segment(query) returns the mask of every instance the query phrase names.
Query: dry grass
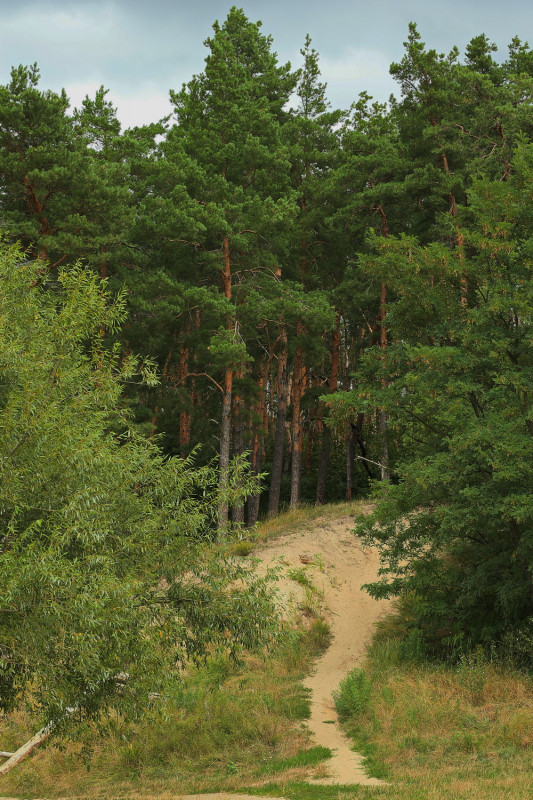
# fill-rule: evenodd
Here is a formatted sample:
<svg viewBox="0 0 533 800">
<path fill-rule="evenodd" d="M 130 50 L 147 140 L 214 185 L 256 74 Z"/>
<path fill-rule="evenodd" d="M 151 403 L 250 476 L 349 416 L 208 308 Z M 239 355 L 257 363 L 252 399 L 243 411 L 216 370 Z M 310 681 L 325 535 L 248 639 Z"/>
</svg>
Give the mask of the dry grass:
<svg viewBox="0 0 533 800">
<path fill-rule="evenodd" d="M 476 676 L 467 676 L 464 666 L 457 669 L 427 665 L 390 664 L 390 653 L 380 653 L 380 646 L 374 646 L 372 656 L 364 666 L 371 688 L 371 700 L 366 710 L 347 724 L 360 751 L 367 753 L 370 769 L 377 775 L 390 781 L 390 785 L 378 787 L 343 787 L 315 786 L 283 779 L 271 782 L 263 791 L 292 800 L 431 800 L 531 800 L 533 781 L 533 679 L 525 675 L 500 670 L 497 666 L 475 662 Z"/>
<path fill-rule="evenodd" d="M 369 708 L 357 718 L 350 721 L 348 727 L 359 747 L 367 752 L 374 772 L 394 783 L 388 794 L 389 800 L 413 800 L 420 797 L 429 800 L 493 800 L 497 799 L 530 800 L 533 783 L 533 678 L 503 670 L 477 656 L 454 668 L 425 665 L 391 665 L 390 651 L 383 653 L 384 645 L 376 645 L 365 669 L 371 685 L 371 700 Z"/>
<path fill-rule="evenodd" d="M 338 504 L 328 504 L 319 506 L 311 505 L 302 505 L 295 509 L 291 509 L 280 515 L 271 519 L 267 519 L 259 523 L 257 530 L 257 538 L 260 543 L 285 535 L 303 530 L 309 530 L 317 526 L 321 526 L 331 520 L 348 516 L 353 518 L 364 510 L 370 508 L 369 504 L 361 501 L 355 501 Z"/>
</svg>

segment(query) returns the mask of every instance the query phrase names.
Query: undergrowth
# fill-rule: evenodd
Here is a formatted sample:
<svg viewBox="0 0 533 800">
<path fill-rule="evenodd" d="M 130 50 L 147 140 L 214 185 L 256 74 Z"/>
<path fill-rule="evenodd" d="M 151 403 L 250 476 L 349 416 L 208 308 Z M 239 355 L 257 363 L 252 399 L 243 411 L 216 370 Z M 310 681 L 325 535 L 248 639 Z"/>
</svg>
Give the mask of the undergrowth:
<svg viewBox="0 0 533 800">
<path fill-rule="evenodd" d="M 44 747 L 2 779 L 2 794 L 17 796 L 106 798 L 110 796 L 153 798 L 169 792 L 174 795 L 216 789 L 228 790 L 240 788 L 244 783 L 263 783 L 268 775 L 279 774 L 298 780 L 312 774 L 314 766 L 332 755 L 327 749 L 312 746 L 305 724 L 310 712 L 309 692 L 300 682 L 311 666 L 311 661 L 329 644 L 329 627 L 319 616 L 308 619 L 306 630 L 287 630 L 274 653 L 246 654 L 237 666 L 224 657 L 211 658 L 202 668 L 188 670 L 183 679 L 170 684 L 165 697 L 156 698 L 145 719 L 133 725 L 115 718 L 105 739 L 95 727 L 86 731 L 83 741 L 59 747 Z M 0 745 L 2 749 L 15 749 L 35 732 L 36 722 L 24 714 L 18 714 L 0 722 Z M 90 757 L 83 758 L 84 746 L 91 749 Z"/>
<path fill-rule="evenodd" d="M 533 781 L 533 679 L 526 674 L 492 661 L 480 650 L 459 658 L 453 667 L 429 663 L 422 642 L 406 613 L 384 619 L 360 669 L 347 675 L 336 696 L 338 710 L 357 750 L 366 756 L 369 773 L 391 782 L 380 786 L 326 786 L 309 783 L 309 777 L 319 773 L 330 754 L 326 748 L 313 747 L 304 722 L 309 714 L 309 697 L 300 680 L 312 667 L 312 660 L 329 644 L 330 630 L 317 611 L 316 594 L 305 586 L 314 604 L 304 616 L 306 630 L 288 631 L 273 653 L 246 655 L 237 667 L 223 658 L 211 658 L 203 668 L 192 670 L 163 698 L 156 698 L 145 719 L 132 726 L 116 719 L 106 739 L 95 728 L 85 735 L 93 753 L 85 765 L 80 756 L 84 743 L 45 747 L 2 779 L 1 794 L 16 797 L 157 799 L 214 790 L 233 791 L 302 800 L 530 800 Z M 0 749 L 13 750 L 36 731 L 36 722 L 22 713 L 0 721 Z M 305 527 L 319 516 L 314 510 L 300 509 L 289 518 L 288 531 Z M 277 534 L 282 524 L 279 519 L 269 522 L 265 539 Z M 350 512 L 342 505 L 335 516 Z"/>
<path fill-rule="evenodd" d="M 533 679 L 525 673 L 492 662 L 480 649 L 465 655 L 452 665 L 430 663 L 422 657 L 417 642 L 412 638 L 411 646 L 406 646 L 407 637 L 399 636 L 403 621 L 397 617 L 385 620 L 373 641 L 362 669 L 353 670 L 341 683 L 335 697 L 337 710 L 358 751 L 365 755 L 369 773 L 392 782 L 387 791 L 388 800 L 490 800 L 504 798 L 519 800 L 530 798 L 533 781 Z"/>
</svg>

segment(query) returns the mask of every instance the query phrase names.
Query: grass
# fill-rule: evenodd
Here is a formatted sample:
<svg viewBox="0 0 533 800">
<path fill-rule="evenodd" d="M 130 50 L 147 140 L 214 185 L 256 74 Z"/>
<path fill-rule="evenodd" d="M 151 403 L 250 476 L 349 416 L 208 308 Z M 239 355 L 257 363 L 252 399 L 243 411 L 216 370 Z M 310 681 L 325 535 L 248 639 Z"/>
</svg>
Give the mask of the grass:
<svg viewBox="0 0 533 800">
<path fill-rule="evenodd" d="M 259 523 L 257 530 L 257 541 L 263 542 L 303 530 L 310 530 L 318 524 L 324 524 L 331 520 L 346 516 L 354 517 L 361 512 L 365 504 L 359 501 L 336 504 L 317 505 L 302 505 L 295 509 L 290 509 L 277 517 L 266 519 Z"/>
<path fill-rule="evenodd" d="M 230 545 L 229 550 L 230 554 L 242 557 L 248 556 L 252 552 L 254 545 L 252 541 L 244 539 L 238 540 Z"/>
<path fill-rule="evenodd" d="M 436 800 L 489 800 L 504 798 L 523 800 L 530 798 L 533 781 L 533 679 L 527 675 L 503 669 L 482 659 L 481 653 L 475 654 L 455 667 L 403 662 L 398 655 L 402 645 L 399 640 L 377 640 L 371 649 L 363 673 L 354 673 L 339 693 L 342 699 L 347 730 L 355 741 L 358 750 L 366 755 L 371 774 L 393 781 L 387 796 L 392 800 L 413 800 L 417 798 Z"/>
<path fill-rule="evenodd" d="M 313 766 L 320 763 L 325 760 L 331 758 L 332 753 L 328 748 L 318 746 L 302 751 L 294 756 L 284 759 L 274 759 L 260 770 L 262 775 L 269 775 L 285 771 L 293 768 Z"/>
<path fill-rule="evenodd" d="M 346 729 L 351 735 L 359 751 L 366 755 L 369 772 L 390 781 L 390 785 L 373 787 L 318 786 L 300 781 L 278 779 L 259 788 L 247 787 L 249 793 L 264 796 L 273 795 L 291 800 L 351 800 L 355 798 L 383 800 L 530 800 L 533 781 L 533 677 L 483 661 L 479 653 L 454 668 L 425 663 L 404 663 L 399 653 L 400 640 L 385 640 L 373 643 L 362 673 L 355 671 L 344 687 L 344 712 Z"/>
</svg>

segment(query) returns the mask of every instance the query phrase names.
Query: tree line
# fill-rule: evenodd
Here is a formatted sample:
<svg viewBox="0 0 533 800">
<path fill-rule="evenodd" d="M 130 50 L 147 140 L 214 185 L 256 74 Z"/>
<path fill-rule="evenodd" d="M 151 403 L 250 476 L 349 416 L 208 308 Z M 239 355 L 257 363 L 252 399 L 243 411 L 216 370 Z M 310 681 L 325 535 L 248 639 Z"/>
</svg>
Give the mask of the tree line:
<svg viewBox="0 0 533 800">
<path fill-rule="evenodd" d="M 13 68 L 10 82 L 0 88 L 0 222 L 8 237 L 21 242 L 34 267 L 33 287 L 53 294 L 76 262 L 105 280 L 109 290 L 121 290 L 129 313 L 120 330 L 102 320 L 96 334 L 103 347 L 118 347 L 126 365 L 135 353 L 157 365 L 157 386 L 132 376 L 119 403 L 133 412 L 136 431 L 159 445 L 163 454 L 185 460 L 194 452 L 199 466 L 218 456 L 218 529 L 255 524 L 261 512 L 275 516 L 282 505 L 355 498 L 378 484 L 376 516 L 360 525 L 360 535 L 381 547 L 385 568 L 383 582 L 370 588 L 375 594 L 411 593 L 414 625 L 431 642 L 484 642 L 508 635 L 527 636 L 533 611 L 531 465 L 531 218 L 533 50 L 515 37 L 504 60 L 495 60 L 496 47 L 483 34 L 471 39 L 462 58 L 456 48 L 444 55 L 425 45 L 415 24 L 410 25 L 403 58 L 390 66 L 401 96 L 379 104 L 363 91 L 349 109 L 331 109 L 310 37 L 305 38 L 300 68 L 278 62 L 271 38 L 234 6 L 206 41 L 205 70 L 170 95 L 174 111 L 169 119 L 123 131 L 103 88 L 72 111 L 66 94 L 40 90 L 38 66 Z M 231 464 L 235 456 L 259 482 L 262 491 L 239 497 Z"/>
</svg>

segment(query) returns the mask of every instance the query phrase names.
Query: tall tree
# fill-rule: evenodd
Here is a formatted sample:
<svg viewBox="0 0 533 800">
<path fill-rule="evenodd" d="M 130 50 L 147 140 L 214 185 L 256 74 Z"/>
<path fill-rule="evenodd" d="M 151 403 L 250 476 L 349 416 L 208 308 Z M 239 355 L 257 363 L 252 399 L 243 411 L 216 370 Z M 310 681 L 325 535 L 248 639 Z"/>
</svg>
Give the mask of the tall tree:
<svg viewBox="0 0 533 800">
<path fill-rule="evenodd" d="M 421 247 L 411 238 L 375 241 L 380 256 L 372 261 L 372 270 L 378 266 L 397 294 L 388 316 L 395 343 L 387 349 L 388 384 L 381 394 L 400 441 L 399 473 L 401 481 L 381 492 L 381 502 L 372 522 L 360 524 L 360 531 L 381 549 L 385 578 L 369 588 L 377 597 L 411 591 L 417 619 L 430 644 L 485 645 L 523 627 L 533 612 L 532 472 L 531 465 L 533 425 L 531 419 L 532 363 L 530 323 L 532 295 L 531 272 L 531 186 L 533 150 L 529 143 L 517 148 L 507 182 L 483 180 L 469 191 L 469 209 L 459 213 L 467 254 L 459 272 L 453 248 L 440 243 Z M 367 356 L 369 369 L 362 393 L 375 386 L 377 359 Z M 463 273 L 469 281 L 469 306 L 461 303 Z"/>
<path fill-rule="evenodd" d="M 69 115 L 69 101 L 64 90 L 59 94 L 39 89 L 39 69 L 34 66 L 13 68 L 10 83 L 0 87 L 0 221 L 11 234 L 34 248 L 36 254 L 51 269 L 68 260 L 82 258 L 104 274 L 113 252 L 128 235 L 131 210 L 131 193 L 128 186 L 128 167 L 121 147 L 120 126 L 113 107 L 105 98 L 106 92 L 102 87 L 93 100 L 86 98 L 80 110 Z"/>
<path fill-rule="evenodd" d="M 140 372 L 153 380 L 152 370 L 116 349 L 106 350 L 101 329 L 115 330 L 125 316 L 125 295 L 113 298 L 92 270 L 73 267 L 59 271 L 52 292 L 34 286 L 42 266 L 41 259 L 27 259 L 19 249 L 2 246 L 0 250 L 1 350 L 0 417 L 0 586 L 0 707 L 4 712 L 28 703 L 60 732 L 71 708 L 70 722 L 87 718 L 100 719 L 114 709 L 139 714 L 164 676 L 178 678 L 176 663 L 200 657 L 212 646 L 228 649 L 228 630 L 233 630 L 232 647 L 257 642 L 263 626 L 256 623 L 264 610 L 264 630 L 268 629 L 273 609 L 261 582 L 250 581 L 220 550 L 209 545 L 217 506 L 216 476 L 179 458 L 170 459 L 131 426 L 121 400 L 122 385 Z"/>
<path fill-rule="evenodd" d="M 306 290 L 323 291 L 325 299 L 331 286 L 331 275 L 339 271 L 339 262 L 343 262 L 335 238 L 327 227 L 328 216 L 332 213 L 332 187 L 330 175 L 339 153 L 339 136 L 337 130 L 344 113 L 339 110 L 331 110 L 326 94 L 326 84 L 321 82 L 318 53 L 311 45 L 311 39 L 308 34 L 301 52 L 303 63 L 296 88 L 298 105 L 284 129 L 284 135 L 290 144 L 292 181 L 297 192 L 299 211 L 292 232 L 292 262 L 300 268 L 292 269 L 288 276 L 300 281 Z M 294 353 L 291 408 L 292 412 L 291 495 L 290 503 L 293 507 L 300 502 L 304 435 L 302 402 L 310 366 L 317 366 L 306 360 L 304 340 L 310 336 L 302 318 L 297 324 L 297 342 Z M 325 467 L 329 453 L 329 439 L 325 436 L 321 463 Z M 338 353 L 331 356 L 334 363 Z M 322 469 L 322 478 L 327 470 Z"/>
<path fill-rule="evenodd" d="M 234 371 L 247 362 L 246 347 L 241 335 L 237 309 L 247 274 L 254 268 L 272 268 L 275 264 L 275 253 L 263 243 L 271 241 L 288 210 L 289 164 L 280 133 L 286 105 L 295 82 L 289 65 L 279 66 L 269 37 L 260 32 L 261 23 L 251 23 L 242 11 L 233 7 L 222 25 L 214 23 L 214 36 L 205 41 L 209 51 L 204 72 L 196 76 L 179 92 L 171 92 L 177 123 L 168 134 L 165 153 L 170 160 L 187 160 L 185 184 L 188 195 L 194 203 L 194 215 L 200 224 L 198 251 L 204 269 L 218 280 L 227 305 L 224 333 L 220 330 L 216 342 L 219 353 L 226 361 L 222 379 L 222 410 L 220 432 L 220 485 L 223 496 L 227 486 L 231 444 L 231 423 Z M 227 524 L 228 504 L 222 499 L 219 511 L 219 523 L 222 530 Z"/>
</svg>

